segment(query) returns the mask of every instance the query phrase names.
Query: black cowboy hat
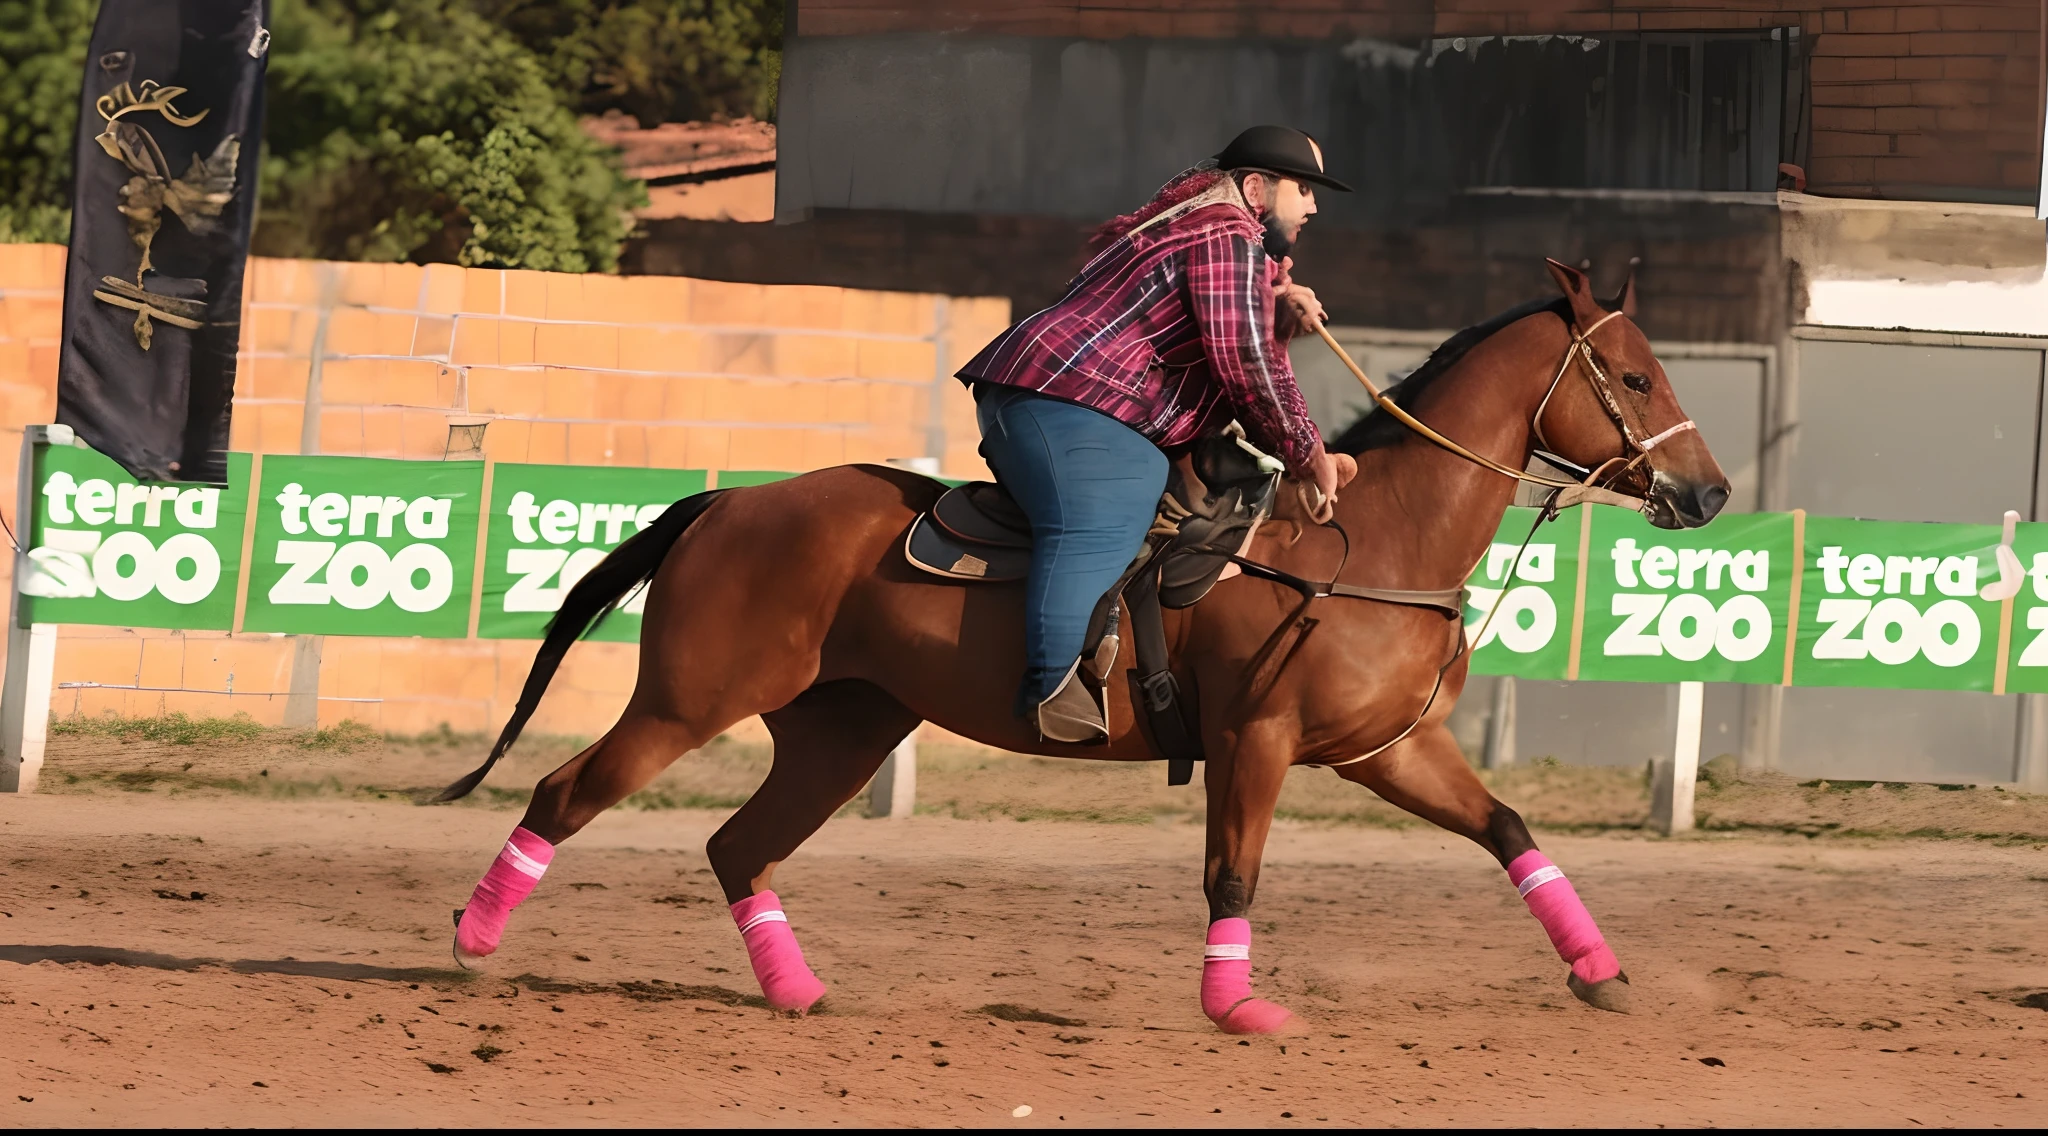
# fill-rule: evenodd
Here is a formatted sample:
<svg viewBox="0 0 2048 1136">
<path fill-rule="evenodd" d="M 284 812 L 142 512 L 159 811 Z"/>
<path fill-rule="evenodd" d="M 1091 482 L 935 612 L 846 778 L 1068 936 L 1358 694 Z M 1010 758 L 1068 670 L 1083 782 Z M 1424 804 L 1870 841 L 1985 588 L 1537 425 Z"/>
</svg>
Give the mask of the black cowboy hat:
<svg viewBox="0 0 2048 1136">
<path fill-rule="evenodd" d="M 1247 169 L 1269 172 L 1347 192 L 1351 192 L 1351 187 L 1325 173 L 1320 146 L 1307 134 L 1291 128 L 1275 125 L 1261 125 L 1246 129 L 1234 138 L 1215 158 L 1218 167 L 1225 170 Z"/>
</svg>

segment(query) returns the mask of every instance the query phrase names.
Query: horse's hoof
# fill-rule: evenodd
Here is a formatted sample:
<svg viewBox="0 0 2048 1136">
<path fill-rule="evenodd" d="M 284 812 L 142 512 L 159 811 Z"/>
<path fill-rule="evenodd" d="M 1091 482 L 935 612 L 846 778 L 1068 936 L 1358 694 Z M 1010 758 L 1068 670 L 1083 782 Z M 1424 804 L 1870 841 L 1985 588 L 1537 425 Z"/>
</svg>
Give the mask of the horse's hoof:
<svg viewBox="0 0 2048 1136">
<path fill-rule="evenodd" d="M 458 930 L 450 944 L 454 960 L 459 967 L 467 971 L 481 971 L 485 956 L 473 954 L 464 951 L 461 946 L 460 925 L 466 909 L 454 909 L 453 914 L 453 921 Z"/>
<path fill-rule="evenodd" d="M 1291 1011 L 1272 1002 L 1256 998 L 1247 998 L 1237 1004 L 1214 1022 L 1225 1034 L 1242 1035 L 1269 1035 L 1287 1032 L 1295 1023 L 1295 1018 Z"/>
<path fill-rule="evenodd" d="M 1623 1014 L 1631 1013 L 1629 979 L 1623 971 L 1612 978 L 1592 983 L 1586 982 L 1575 973 L 1568 974 L 1567 984 L 1569 989 L 1579 1000 L 1598 1009 Z"/>
</svg>

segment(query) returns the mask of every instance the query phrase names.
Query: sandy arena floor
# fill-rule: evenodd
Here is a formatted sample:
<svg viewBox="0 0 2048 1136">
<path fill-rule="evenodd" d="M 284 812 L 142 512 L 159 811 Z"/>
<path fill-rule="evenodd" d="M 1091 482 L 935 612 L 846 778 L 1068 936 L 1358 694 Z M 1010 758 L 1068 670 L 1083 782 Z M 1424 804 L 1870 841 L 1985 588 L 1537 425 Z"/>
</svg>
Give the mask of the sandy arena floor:
<svg viewBox="0 0 2048 1136">
<path fill-rule="evenodd" d="M 1474 849 L 1431 829 L 1294 821 L 1275 832 L 1256 918 L 1259 987 L 1300 1014 L 1299 1037 L 1240 1041 L 1215 1033 L 1199 1013 L 1201 830 L 1193 824 L 980 819 L 835 820 L 784 869 L 779 884 L 811 960 L 832 989 L 827 1012 L 796 1022 L 741 1001 L 756 990 L 701 850 L 723 813 L 709 809 L 615 810 L 564 849 L 486 977 L 449 969 L 449 915 L 517 816 L 508 807 L 421 809 L 394 798 L 101 791 L 0 799 L 0 1017 L 9 1036 L 2 1115 L 10 1125 L 527 1124 L 1458 1125 L 2043 1125 L 2048 1100 L 2048 858 L 2038 841 L 1812 839 L 1763 831 L 1661 842 L 1626 833 L 1540 837 L 1577 882 L 1635 981 L 1637 1013 L 1623 1018 L 1578 1005 L 1563 988 L 1563 969 L 1499 871 Z"/>
</svg>

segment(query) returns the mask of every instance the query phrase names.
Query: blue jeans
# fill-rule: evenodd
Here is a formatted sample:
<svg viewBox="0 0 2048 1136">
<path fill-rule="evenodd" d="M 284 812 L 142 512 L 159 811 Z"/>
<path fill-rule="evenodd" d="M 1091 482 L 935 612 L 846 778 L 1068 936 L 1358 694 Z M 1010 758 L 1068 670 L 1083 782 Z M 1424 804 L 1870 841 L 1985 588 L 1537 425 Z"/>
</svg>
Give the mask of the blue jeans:
<svg viewBox="0 0 2048 1136">
<path fill-rule="evenodd" d="M 991 384 L 974 384 L 978 421 L 983 434 L 982 455 L 1032 523 L 1034 542 L 1025 606 L 1026 673 L 1019 694 L 1019 713 L 1049 697 L 1082 652 L 1092 610 L 1141 549 L 1166 484 L 1169 463 L 1162 452 L 1142 435 L 1101 412 L 1020 388 Z"/>
</svg>

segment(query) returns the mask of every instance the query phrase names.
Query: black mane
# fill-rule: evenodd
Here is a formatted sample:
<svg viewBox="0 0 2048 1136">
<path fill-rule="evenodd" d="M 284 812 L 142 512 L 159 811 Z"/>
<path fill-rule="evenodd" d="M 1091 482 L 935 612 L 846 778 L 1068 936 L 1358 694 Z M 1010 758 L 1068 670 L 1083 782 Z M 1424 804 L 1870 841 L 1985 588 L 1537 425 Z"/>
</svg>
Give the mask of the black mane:
<svg viewBox="0 0 2048 1136">
<path fill-rule="evenodd" d="M 1569 323 L 1570 317 L 1569 301 L 1561 297 L 1528 301 L 1483 322 L 1461 330 L 1437 347 L 1420 367 L 1384 392 L 1404 409 L 1412 409 L 1415 401 L 1477 345 L 1505 327 L 1537 312 L 1554 311 Z M 1413 435 L 1409 429 L 1376 406 L 1368 410 L 1326 444 L 1328 450 L 1356 456 Z"/>
</svg>

